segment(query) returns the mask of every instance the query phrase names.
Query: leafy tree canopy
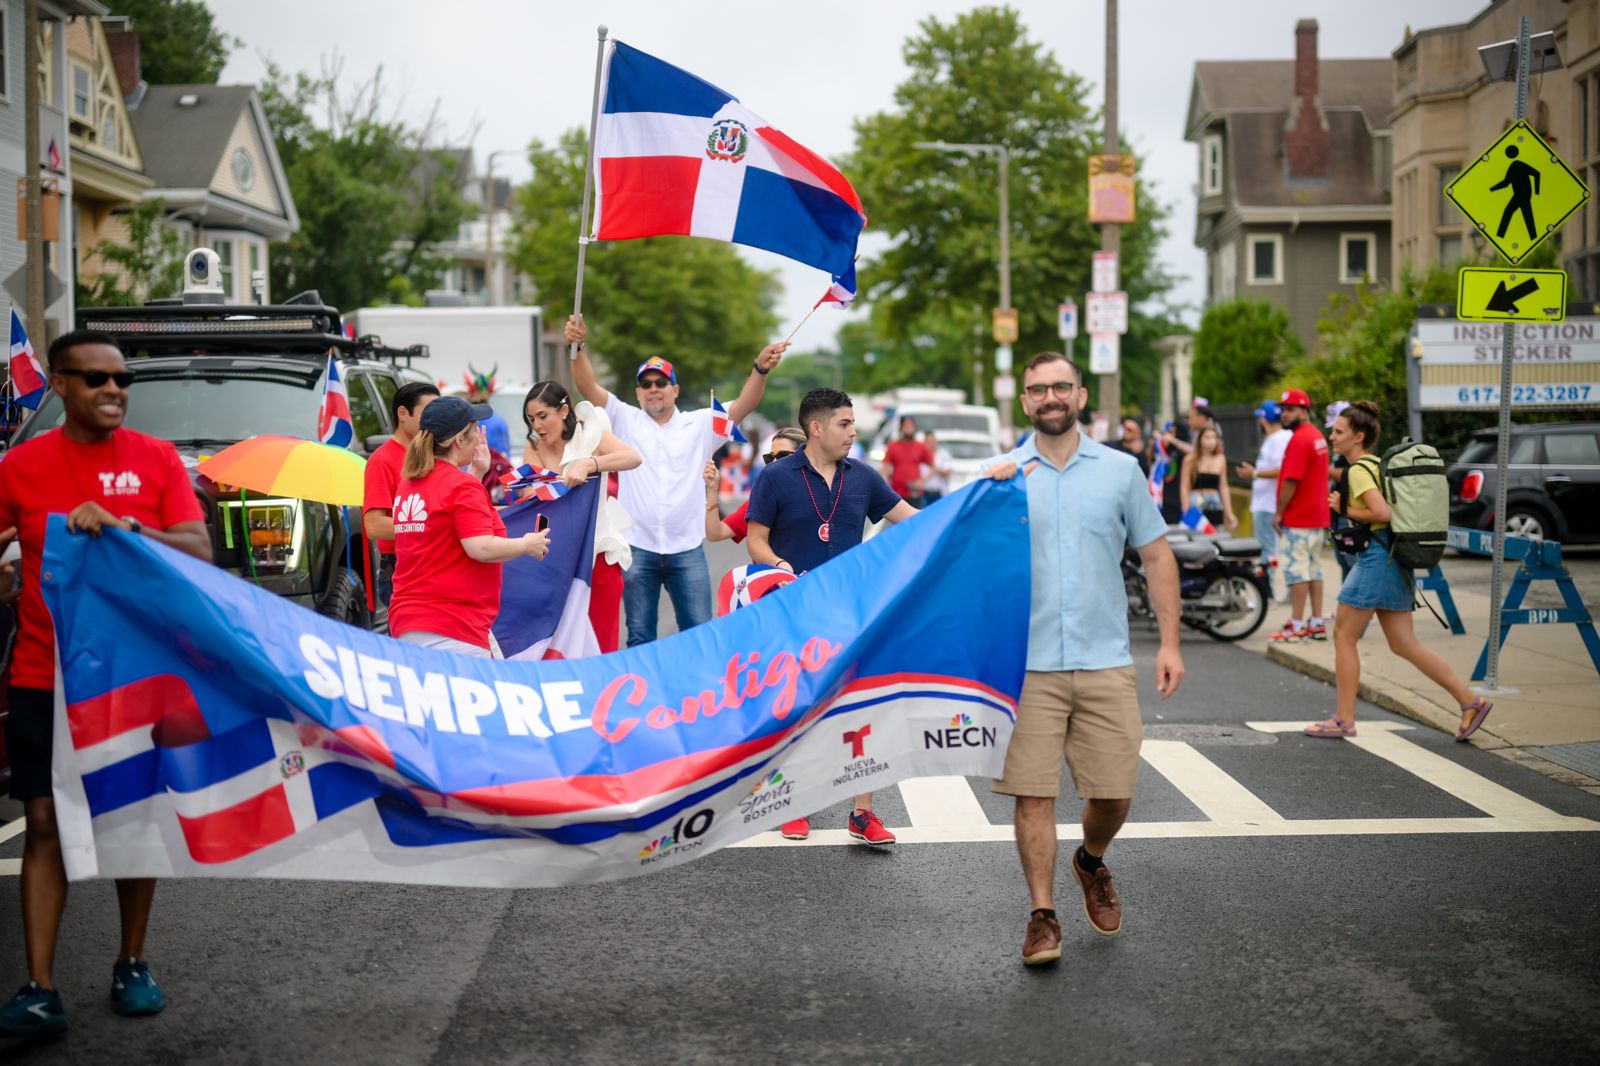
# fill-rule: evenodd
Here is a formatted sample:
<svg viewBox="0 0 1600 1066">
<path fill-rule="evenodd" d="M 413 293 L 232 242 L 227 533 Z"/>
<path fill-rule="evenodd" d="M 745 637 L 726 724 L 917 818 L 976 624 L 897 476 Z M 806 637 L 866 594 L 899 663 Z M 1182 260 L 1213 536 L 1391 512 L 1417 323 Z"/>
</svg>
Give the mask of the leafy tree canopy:
<svg viewBox="0 0 1600 1066">
<path fill-rule="evenodd" d="M 139 38 L 142 78 L 151 85 L 216 84 L 232 51 L 242 45 L 242 41 L 218 30 L 212 14 L 201 0 L 122 0 L 113 9 L 116 14 L 130 16 Z"/>
<path fill-rule="evenodd" d="M 1252 404 L 1260 401 L 1264 389 L 1304 353 L 1287 313 L 1280 307 L 1265 300 L 1237 299 L 1214 304 L 1205 311 L 1195 337 L 1192 379 L 1194 394 L 1205 397 L 1215 404 Z"/>
</svg>

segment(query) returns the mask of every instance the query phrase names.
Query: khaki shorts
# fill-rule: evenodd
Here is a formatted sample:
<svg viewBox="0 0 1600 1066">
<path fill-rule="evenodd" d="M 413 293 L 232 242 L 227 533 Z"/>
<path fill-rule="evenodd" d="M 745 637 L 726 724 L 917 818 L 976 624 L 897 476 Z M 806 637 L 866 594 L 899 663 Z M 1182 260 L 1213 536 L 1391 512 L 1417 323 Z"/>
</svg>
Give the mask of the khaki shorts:
<svg viewBox="0 0 1600 1066">
<path fill-rule="evenodd" d="M 1005 758 L 1003 776 L 991 784 L 994 792 L 1016 796 L 1055 798 L 1060 792 L 1060 760 L 1064 756 L 1081 799 L 1131 799 L 1138 780 L 1142 728 L 1136 690 L 1135 668 L 1130 666 L 1095 671 L 1027 672 L 1021 694 L 1016 723 Z"/>
</svg>

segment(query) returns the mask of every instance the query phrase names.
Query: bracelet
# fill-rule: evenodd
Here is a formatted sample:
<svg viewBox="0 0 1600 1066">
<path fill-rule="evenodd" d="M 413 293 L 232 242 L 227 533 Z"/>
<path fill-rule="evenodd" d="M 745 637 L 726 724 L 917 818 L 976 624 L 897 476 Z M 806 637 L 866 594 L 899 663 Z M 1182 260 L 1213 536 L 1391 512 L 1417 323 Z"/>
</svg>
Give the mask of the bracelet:
<svg viewBox="0 0 1600 1066">
<path fill-rule="evenodd" d="M 575 346 L 575 350 L 580 351 L 585 351 L 585 342 L 579 341 Z"/>
<path fill-rule="evenodd" d="M 599 477 L 602 472 L 601 466 L 598 457 L 591 455 L 590 457 L 595 465 L 595 476 Z"/>
<path fill-rule="evenodd" d="M 769 371 L 761 367 L 757 361 L 753 366 L 754 371 L 764 377 L 768 375 Z"/>
</svg>

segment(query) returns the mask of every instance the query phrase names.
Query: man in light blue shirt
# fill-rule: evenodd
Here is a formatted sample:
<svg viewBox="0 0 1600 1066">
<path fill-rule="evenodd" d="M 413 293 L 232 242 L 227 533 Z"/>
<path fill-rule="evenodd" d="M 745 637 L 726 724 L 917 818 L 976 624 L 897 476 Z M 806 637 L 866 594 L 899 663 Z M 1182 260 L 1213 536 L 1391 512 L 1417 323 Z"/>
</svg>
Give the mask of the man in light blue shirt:
<svg viewBox="0 0 1600 1066">
<path fill-rule="evenodd" d="M 1127 817 L 1138 776 L 1142 732 L 1120 566 L 1125 544 L 1135 545 L 1143 562 L 1162 639 L 1155 666 L 1163 700 L 1176 691 L 1185 673 L 1179 651 L 1179 599 L 1177 565 L 1165 537 L 1166 527 L 1135 459 L 1083 436 L 1076 421 L 1088 398 L 1079 369 L 1060 353 L 1046 352 L 1032 358 L 1023 371 L 1023 406 L 1035 431 L 1024 445 L 990 465 L 988 476 L 1005 481 L 1022 469 L 1027 479 L 1032 586 L 1027 672 L 1001 779 L 993 782 L 994 791 L 1016 797 L 1015 834 L 1033 905 L 1023 950 L 1024 964 L 1036 965 L 1060 959 L 1061 928 L 1052 904 L 1056 859 L 1055 808 L 1063 754 L 1079 794 L 1085 800 L 1082 843 L 1071 865 L 1083 891 L 1085 915 L 1096 932 L 1110 936 L 1121 930 L 1122 910 L 1103 854 Z"/>
</svg>

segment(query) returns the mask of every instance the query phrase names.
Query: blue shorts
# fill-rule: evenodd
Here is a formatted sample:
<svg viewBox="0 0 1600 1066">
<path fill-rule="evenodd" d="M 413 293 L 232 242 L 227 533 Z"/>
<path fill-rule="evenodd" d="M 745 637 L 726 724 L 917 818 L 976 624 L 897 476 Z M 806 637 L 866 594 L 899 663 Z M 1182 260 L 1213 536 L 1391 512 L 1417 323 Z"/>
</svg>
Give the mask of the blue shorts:
<svg viewBox="0 0 1600 1066">
<path fill-rule="evenodd" d="M 1367 548 L 1359 554 L 1341 588 L 1338 602 L 1351 608 L 1393 611 L 1412 611 L 1415 607 L 1413 571 L 1394 562 L 1389 555 L 1389 541 L 1387 533 L 1374 533 Z"/>
</svg>

